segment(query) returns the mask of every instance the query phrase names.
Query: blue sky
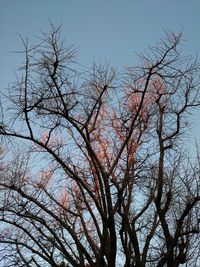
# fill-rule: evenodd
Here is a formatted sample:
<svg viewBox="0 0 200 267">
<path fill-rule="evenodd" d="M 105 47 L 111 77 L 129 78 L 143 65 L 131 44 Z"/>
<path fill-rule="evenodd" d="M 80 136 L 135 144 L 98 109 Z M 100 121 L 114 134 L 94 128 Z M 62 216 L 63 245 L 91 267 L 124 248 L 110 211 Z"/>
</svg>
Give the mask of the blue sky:
<svg viewBox="0 0 200 267">
<path fill-rule="evenodd" d="M 15 71 L 19 66 L 23 59 L 19 54 L 15 54 L 10 51 L 20 50 L 21 46 L 17 33 L 34 40 L 34 36 L 38 36 L 41 30 L 48 31 L 49 25 L 48 19 L 57 24 L 62 23 L 63 27 L 63 32 L 70 44 L 75 44 L 79 52 L 78 58 L 80 63 L 84 65 L 89 66 L 94 59 L 107 59 L 114 65 L 120 67 L 135 64 L 136 60 L 135 52 L 139 52 L 145 49 L 148 45 L 155 44 L 163 34 L 163 29 L 177 31 L 183 30 L 185 42 L 184 49 L 184 53 L 191 54 L 200 53 L 200 0 L 92 0 L 0 0 L 0 64 L 1 75 L 0 84 L 0 91 L 4 90 L 15 78 Z M 197 114 L 195 118 L 196 125 L 200 124 L 199 123 Z"/>
</svg>

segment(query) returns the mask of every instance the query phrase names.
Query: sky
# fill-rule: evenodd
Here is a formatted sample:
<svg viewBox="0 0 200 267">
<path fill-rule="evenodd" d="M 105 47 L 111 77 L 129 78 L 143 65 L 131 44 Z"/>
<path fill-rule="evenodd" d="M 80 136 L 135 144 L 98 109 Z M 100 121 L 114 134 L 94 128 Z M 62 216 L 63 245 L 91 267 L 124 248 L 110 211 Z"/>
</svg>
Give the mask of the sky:
<svg viewBox="0 0 200 267">
<path fill-rule="evenodd" d="M 85 66 L 90 66 L 94 60 L 107 60 L 120 69 L 124 66 L 134 65 L 137 60 L 135 52 L 141 52 L 149 45 L 154 45 L 164 34 L 164 30 L 170 30 L 176 32 L 183 31 L 185 41 L 183 50 L 185 54 L 200 54 L 200 18 L 199 14 L 200 10 L 200 0 L 0 0 L 0 78 L 0 91 L 4 91 L 9 84 L 15 80 L 15 71 L 19 67 L 23 60 L 22 56 L 12 52 L 23 48 L 22 47 L 18 34 L 30 39 L 30 43 L 35 41 L 35 37 L 40 35 L 40 31 L 47 32 L 49 28 L 49 19 L 56 25 L 62 23 L 62 32 L 69 44 L 75 44 L 78 50 L 78 59 L 81 64 Z M 200 112 L 196 112 L 194 118 L 194 125 L 193 130 L 200 142 L 200 118 Z"/>
</svg>

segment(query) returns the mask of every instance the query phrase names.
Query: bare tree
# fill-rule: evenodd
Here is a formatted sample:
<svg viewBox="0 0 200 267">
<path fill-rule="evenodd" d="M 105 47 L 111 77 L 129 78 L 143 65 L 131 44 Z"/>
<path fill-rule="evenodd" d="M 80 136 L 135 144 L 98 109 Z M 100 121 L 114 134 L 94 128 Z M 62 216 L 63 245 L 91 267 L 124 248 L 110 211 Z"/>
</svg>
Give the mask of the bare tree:
<svg viewBox="0 0 200 267">
<path fill-rule="evenodd" d="M 181 265 L 198 266 L 199 200 L 199 170 L 200 164 L 198 156 L 195 160 L 189 160 L 184 143 L 184 134 L 188 127 L 190 111 L 199 106 L 199 63 L 191 57 L 182 57 L 181 52 L 181 34 L 166 33 L 165 38 L 148 52 L 140 55 L 140 66 L 126 68 L 122 75 L 107 64 L 94 64 L 91 69 L 82 70 L 75 60 L 75 50 L 73 46 L 66 46 L 59 28 L 52 26 L 50 33 L 43 33 L 38 45 L 29 47 L 28 42 L 23 39 L 25 61 L 18 79 L 2 101 L 2 111 L 0 133 L 2 137 L 2 157 L 0 179 L 0 196 L 1 200 L 0 213 L 1 226 L 0 243 L 0 257 L 1 266 L 27 266 L 31 267 L 44 266 L 80 266 L 125 267 L 164 266 L 173 267 Z M 16 153 L 17 149 L 10 149 L 12 155 L 4 153 L 17 144 L 24 153 Z"/>
</svg>

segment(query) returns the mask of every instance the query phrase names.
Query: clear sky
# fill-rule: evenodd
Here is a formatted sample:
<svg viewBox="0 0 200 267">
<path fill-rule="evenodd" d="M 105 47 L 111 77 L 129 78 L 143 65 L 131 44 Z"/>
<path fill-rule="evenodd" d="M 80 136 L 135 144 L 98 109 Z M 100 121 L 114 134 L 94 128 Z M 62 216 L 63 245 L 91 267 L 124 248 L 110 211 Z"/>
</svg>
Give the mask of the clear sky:
<svg viewBox="0 0 200 267">
<path fill-rule="evenodd" d="M 119 67 L 130 65 L 134 65 L 136 58 L 135 53 L 145 49 L 148 45 L 155 44 L 163 34 L 163 29 L 177 31 L 183 30 L 185 42 L 184 49 L 184 53 L 191 54 L 200 53 L 200 0 L 0 0 L 0 88 L 1 92 L 11 82 L 15 79 L 15 71 L 23 59 L 18 55 L 10 52 L 16 50 L 20 50 L 20 43 L 17 33 L 34 40 L 34 36 L 39 36 L 40 30 L 47 31 L 49 27 L 48 19 L 57 24 L 62 23 L 63 27 L 63 32 L 70 44 L 75 44 L 79 51 L 79 60 L 81 64 L 89 66 L 94 59 L 105 59 L 110 60 L 112 64 Z M 198 117 L 199 112 L 195 118 L 196 125 L 199 125 L 200 121 Z M 200 128 L 196 127 L 195 129 L 200 131 Z"/>
</svg>

